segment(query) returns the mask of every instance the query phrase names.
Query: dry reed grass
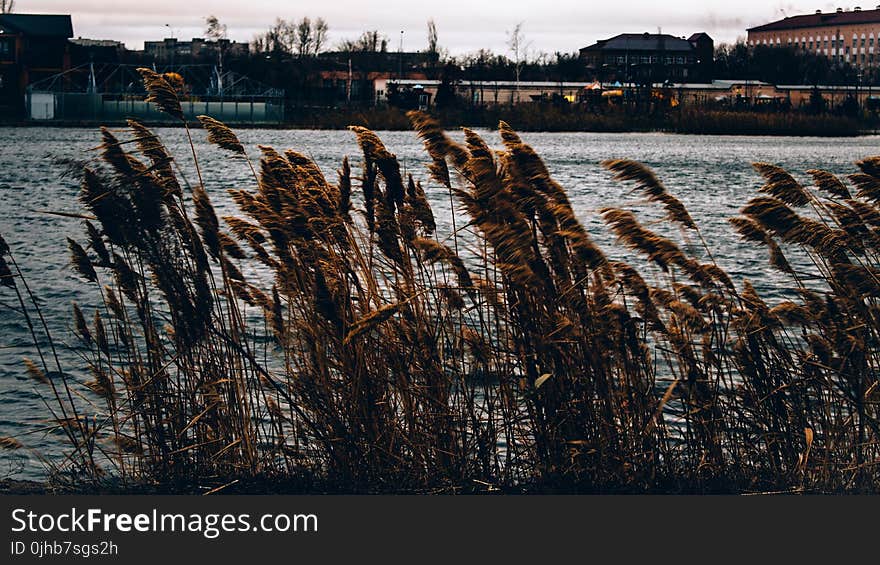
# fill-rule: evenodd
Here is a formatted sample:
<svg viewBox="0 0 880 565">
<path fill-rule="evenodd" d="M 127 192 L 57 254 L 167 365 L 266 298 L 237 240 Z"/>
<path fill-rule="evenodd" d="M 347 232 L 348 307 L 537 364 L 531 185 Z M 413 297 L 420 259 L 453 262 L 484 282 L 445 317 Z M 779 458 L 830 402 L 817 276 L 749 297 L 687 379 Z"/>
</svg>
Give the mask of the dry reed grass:
<svg viewBox="0 0 880 565">
<path fill-rule="evenodd" d="M 182 485 L 253 477 L 308 481 L 357 491 L 448 491 L 502 488 L 644 492 L 788 490 L 819 492 L 876 491 L 880 481 L 878 355 L 880 247 L 880 171 L 875 160 L 861 162 L 851 184 L 824 171 L 810 171 L 819 192 L 813 192 L 777 166 L 756 164 L 767 183 L 731 223 L 746 242 L 767 246 L 771 265 L 788 275 L 796 298 L 770 307 L 746 280 L 737 286 L 712 260 L 708 245 L 699 258 L 643 225 L 629 210 L 605 209 L 601 215 L 622 243 L 661 267 L 660 277 L 643 275 L 637 265 L 609 261 L 574 214 L 567 197 L 533 150 L 502 122 L 503 151 L 494 151 L 474 132 L 466 130 L 464 145 L 454 141 L 426 114 L 409 115 L 430 156 L 429 173 L 469 220 L 450 234 L 439 234 L 421 183 L 402 177 L 398 162 L 373 132 L 352 127 L 363 151 L 363 171 L 355 178 L 346 158 L 334 184 L 304 155 L 264 147 L 252 188 L 229 191 L 241 214 L 220 220 L 201 182 L 186 192 L 160 139 L 136 122 L 129 129 L 135 150 L 104 129 L 101 162 L 84 170 L 81 201 L 97 222 L 86 224 L 87 246 L 69 241 L 73 268 L 104 297 L 95 313 L 73 308 L 73 323 L 91 379 L 84 383 L 47 379 L 50 354 L 25 364 L 72 449 L 59 468 L 77 480 Z M 697 223 L 648 168 L 631 161 L 612 161 L 604 166 L 662 208 L 673 226 L 700 235 Z M 233 131 L 203 116 L 209 140 L 242 159 L 247 155 Z M 2 285 L 17 290 L 23 282 L 7 246 L 0 239 Z M 805 253 L 822 278 L 807 288 L 785 253 Z M 176 116 L 173 90 L 145 72 L 152 99 Z M 36 311 L 36 302 L 18 293 L 22 312 Z M 247 279 L 255 264 L 272 276 Z M 3 438 L 2 448 L 17 448 L 16 440 Z"/>
</svg>

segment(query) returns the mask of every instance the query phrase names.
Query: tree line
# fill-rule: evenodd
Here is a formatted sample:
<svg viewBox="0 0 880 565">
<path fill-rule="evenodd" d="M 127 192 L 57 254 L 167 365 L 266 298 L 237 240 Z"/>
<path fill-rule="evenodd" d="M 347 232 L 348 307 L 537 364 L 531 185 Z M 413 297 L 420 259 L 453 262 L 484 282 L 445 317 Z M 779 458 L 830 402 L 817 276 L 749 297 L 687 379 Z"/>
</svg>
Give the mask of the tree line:
<svg viewBox="0 0 880 565">
<path fill-rule="evenodd" d="M 586 66 L 577 51 L 548 53 L 535 49 L 526 36 L 522 21 L 506 32 L 506 50 L 500 53 L 486 48 L 469 53 L 453 55 L 441 45 L 436 23 L 430 19 L 427 23 L 427 44 L 417 52 L 427 55 L 419 60 L 419 70 L 433 79 L 487 81 L 510 80 L 521 81 L 590 81 L 597 78 L 594 71 Z M 880 85 L 880 73 L 872 68 L 861 70 L 846 61 L 834 61 L 822 55 L 786 47 L 749 46 L 743 40 L 730 44 L 720 44 L 715 48 L 713 78 L 758 80 L 775 84 Z M 331 44 L 328 23 L 322 18 L 304 17 L 298 20 L 278 18 L 272 26 L 255 36 L 251 44 L 252 54 L 273 56 L 269 60 L 305 64 L 304 70 L 315 65 L 304 61 L 328 52 L 372 55 L 358 58 L 355 67 L 377 65 L 372 70 L 398 69 L 394 50 L 389 48 L 389 37 L 378 30 L 366 30 L 356 37 L 343 39 Z M 215 16 L 206 18 L 208 38 L 226 37 L 226 28 Z"/>
</svg>

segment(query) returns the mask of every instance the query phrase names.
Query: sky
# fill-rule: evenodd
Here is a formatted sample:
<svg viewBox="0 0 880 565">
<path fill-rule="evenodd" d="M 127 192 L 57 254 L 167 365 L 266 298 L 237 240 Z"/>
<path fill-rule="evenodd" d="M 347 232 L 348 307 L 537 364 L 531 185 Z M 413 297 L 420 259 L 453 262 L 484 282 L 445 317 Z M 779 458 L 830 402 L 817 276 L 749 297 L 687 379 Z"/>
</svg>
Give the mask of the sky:
<svg viewBox="0 0 880 565">
<path fill-rule="evenodd" d="M 418 0 L 384 0 L 377 2 L 362 0 L 69 0 L 16 0 L 15 11 L 21 13 L 68 13 L 72 15 L 75 35 L 83 38 L 121 40 L 131 49 L 142 49 L 143 41 L 172 37 L 187 39 L 203 35 L 205 17 L 215 15 L 227 26 L 229 39 L 246 42 L 272 25 L 276 18 L 293 19 L 322 17 L 329 25 L 330 47 L 344 39 L 357 37 L 361 31 L 376 29 L 389 38 L 389 50 L 397 50 L 402 37 L 404 51 L 423 50 L 427 44 L 427 21 L 433 19 L 437 27 L 440 46 L 453 56 L 488 48 L 498 53 L 507 53 L 507 34 L 520 22 L 531 56 L 540 53 L 573 52 L 598 40 L 621 33 L 662 32 L 684 37 L 703 30 L 719 42 L 732 42 L 745 35 L 746 28 L 789 16 L 858 6 L 871 10 L 874 5 L 814 2 L 778 2 L 763 0 L 671 0 L 664 2 L 645 0 L 610 1 L 580 0 L 439 0 L 423 3 Z"/>
</svg>

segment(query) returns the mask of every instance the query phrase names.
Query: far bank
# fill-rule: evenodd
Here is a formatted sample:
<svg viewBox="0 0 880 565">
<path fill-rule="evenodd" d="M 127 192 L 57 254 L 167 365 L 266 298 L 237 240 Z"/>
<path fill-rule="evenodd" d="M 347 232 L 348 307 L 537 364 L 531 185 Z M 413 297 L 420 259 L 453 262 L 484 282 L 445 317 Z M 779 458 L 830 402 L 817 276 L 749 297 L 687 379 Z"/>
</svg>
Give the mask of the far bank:
<svg viewBox="0 0 880 565">
<path fill-rule="evenodd" d="M 493 107 L 443 110 L 434 113 L 446 127 L 452 129 L 463 127 L 495 129 L 502 118 L 519 131 L 624 133 L 631 132 L 661 132 L 682 134 L 799 136 L 806 137 L 849 137 L 876 133 L 878 125 L 875 119 L 860 119 L 834 114 L 810 114 L 802 112 L 764 112 L 717 110 L 678 109 L 648 114 L 631 113 L 624 110 L 592 112 L 573 107 L 529 104 L 511 107 Z M 235 128 L 286 129 L 344 129 L 352 125 L 364 126 L 374 130 L 391 131 L 409 130 L 410 126 L 404 111 L 395 107 L 343 108 L 296 107 L 287 110 L 283 122 L 272 124 L 235 123 Z M 15 126 L 80 127 L 96 125 L 89 121 L 26 121 L 0 118 L 0 125 Z M 158 121 L 146 120 L 149 125 L 172 125 Z M 100 125 L 124 125 L 123 121 L 111 121 Z"/>
</svg>

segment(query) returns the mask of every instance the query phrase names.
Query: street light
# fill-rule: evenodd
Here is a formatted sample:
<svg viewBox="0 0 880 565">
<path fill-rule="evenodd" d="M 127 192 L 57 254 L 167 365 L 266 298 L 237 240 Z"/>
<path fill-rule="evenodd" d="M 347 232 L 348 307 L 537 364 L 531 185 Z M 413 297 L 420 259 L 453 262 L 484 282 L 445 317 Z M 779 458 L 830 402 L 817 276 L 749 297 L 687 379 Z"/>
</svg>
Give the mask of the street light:
<svg viewBox="0 0 880 565">
<path fill-rule="evenodd" d="M 861 112 L 861 105 L 860 100 L 859 93 L 862 77 L 862 72 L 860 68 L 857 72 L 856 96 L 856 104 L 860 114 Z"/>
</svg>

